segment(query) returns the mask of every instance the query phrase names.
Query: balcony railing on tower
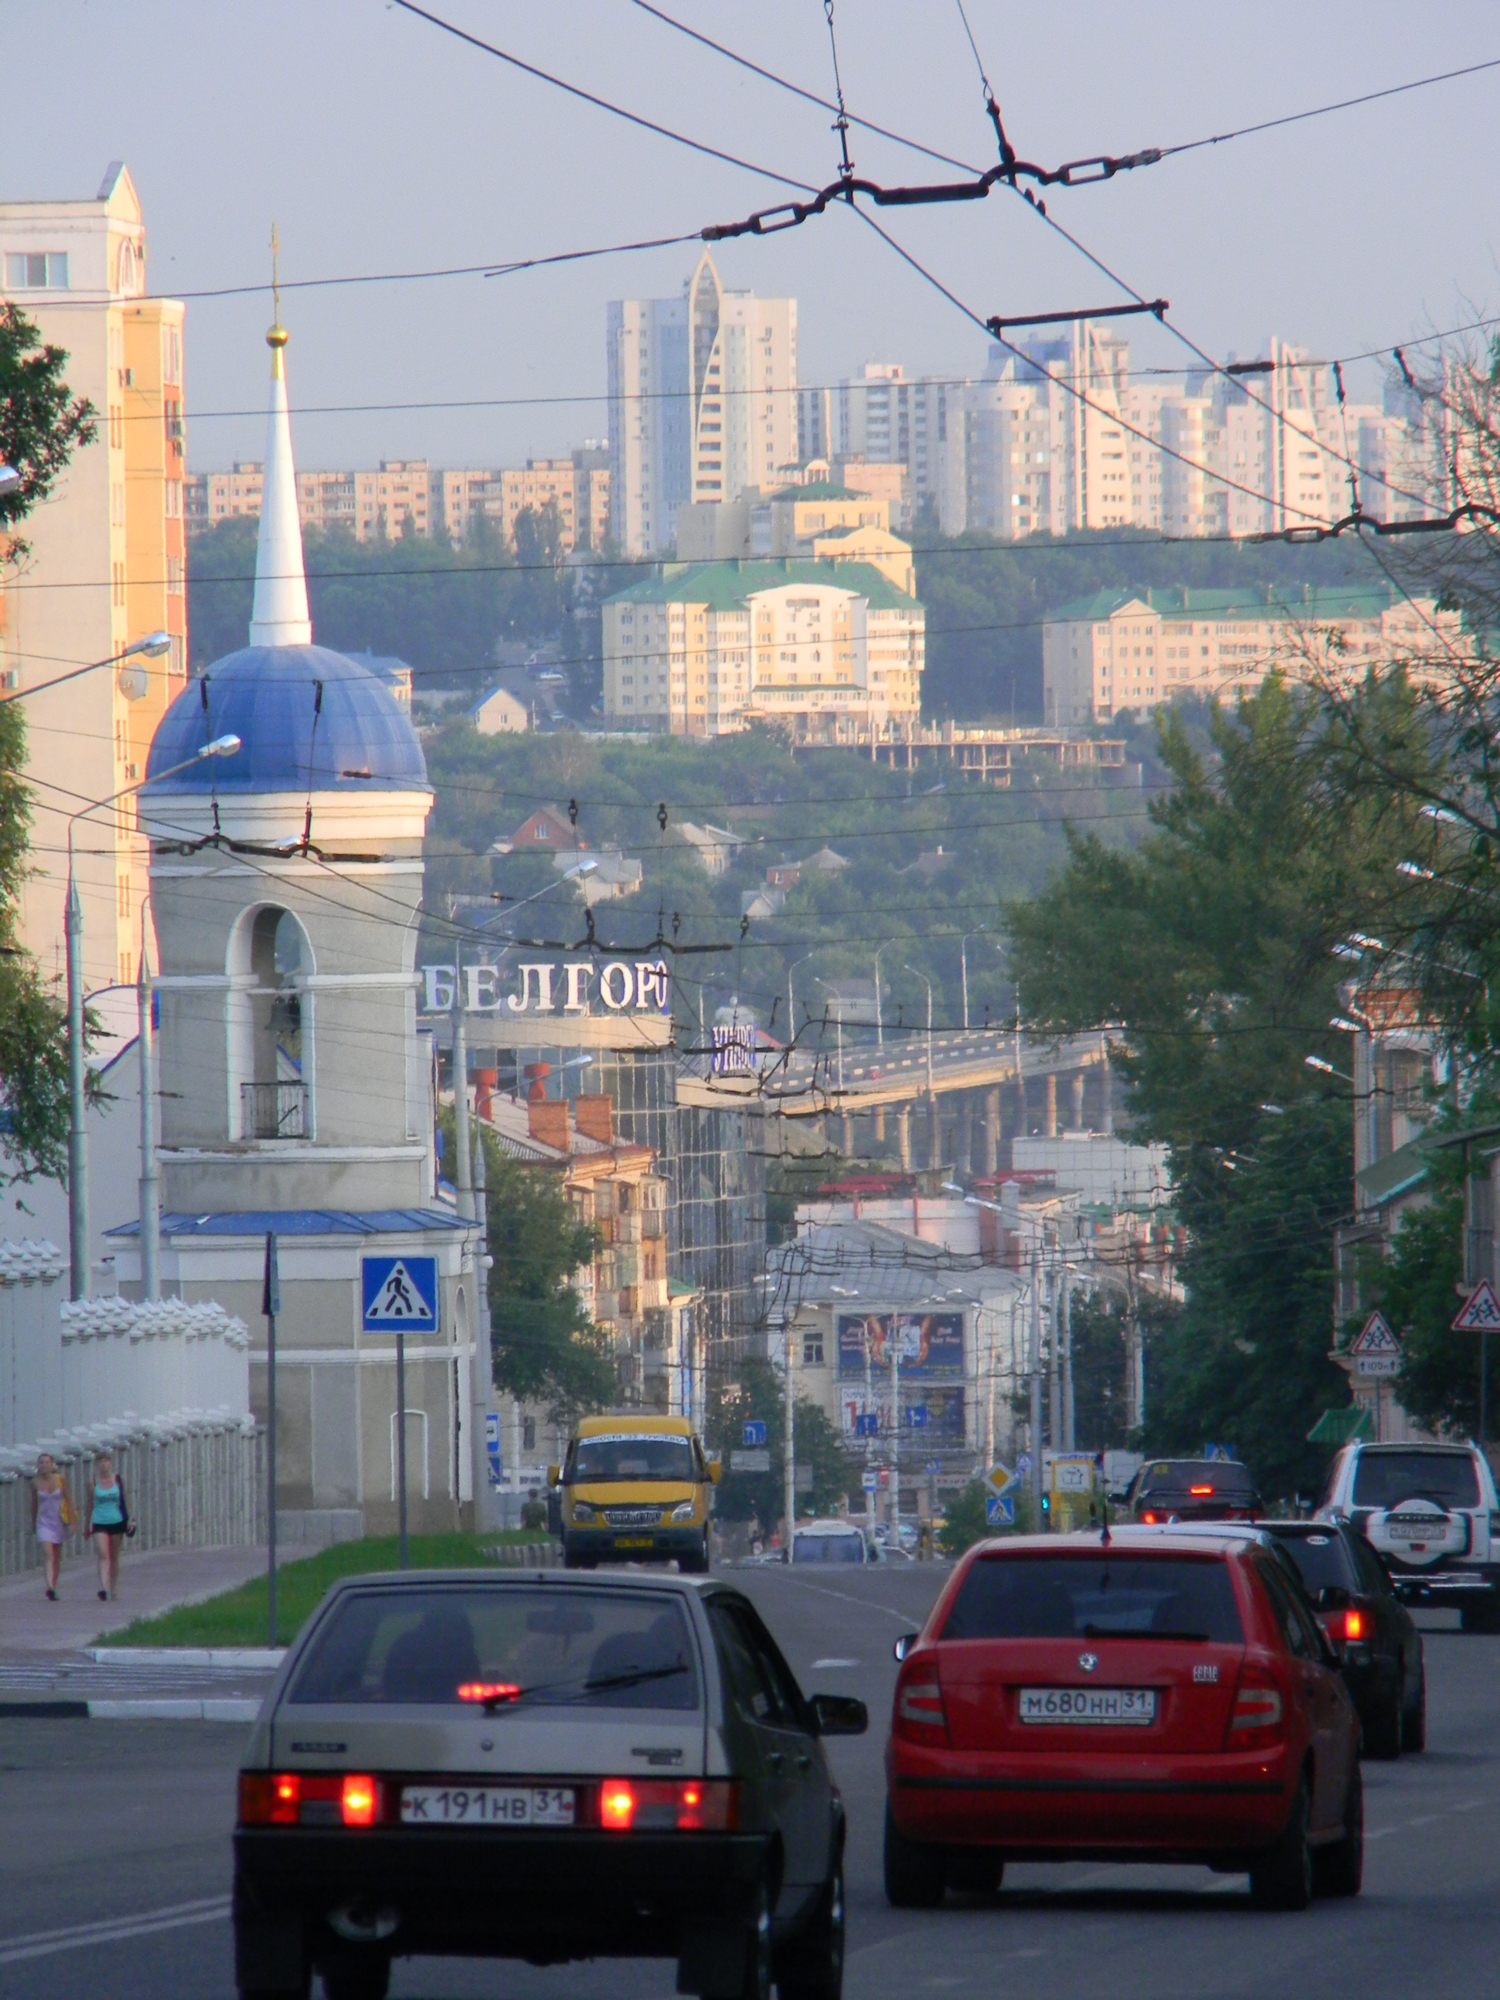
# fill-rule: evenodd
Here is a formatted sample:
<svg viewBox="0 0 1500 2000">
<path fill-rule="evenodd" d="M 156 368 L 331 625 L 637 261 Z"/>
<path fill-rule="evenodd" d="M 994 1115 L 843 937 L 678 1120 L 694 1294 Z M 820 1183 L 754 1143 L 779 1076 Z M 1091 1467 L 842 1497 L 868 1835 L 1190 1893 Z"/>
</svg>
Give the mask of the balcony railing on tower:
<svg viewBox="0 0 1500 2000">
<path fill-rule="evenodd" d="M 241 1083 L 242 1136 L 247 1139 L 292 1139 L 306 1136 L 307 1085 L 300 1081 Z"/>
</svg>

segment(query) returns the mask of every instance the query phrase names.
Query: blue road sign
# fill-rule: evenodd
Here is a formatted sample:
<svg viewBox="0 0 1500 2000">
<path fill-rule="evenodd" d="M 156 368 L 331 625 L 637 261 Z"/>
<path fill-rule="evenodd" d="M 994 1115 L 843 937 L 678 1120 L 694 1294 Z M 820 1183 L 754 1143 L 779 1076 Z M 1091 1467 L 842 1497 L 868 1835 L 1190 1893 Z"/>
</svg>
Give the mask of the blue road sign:
<svg viewBox="0 0 1500 2000">
<path fill-rule="evenodd" d="M 880 1423 L 878 1413 L 856 1414 L 854 1421 L 854 1434 L 858 1437 L 873 1437 L 879 1435 Z"/>
<path fill-rule="evenodd" d="M 876 1472 L 872 1470 L 866 1470 L 862 1476 L 862 1489 L 867 1492 L 874 1492 L 878 1485 L 878 1478 Z"/>
<path fill-rule="evenodd" d="M 368 1332 L 389 1333 L 429 1333 L 437 1331 L 439 1323 L 439 1296 L 436 1258 L 432 1256 L 401 1256 L 367 1256 L 362 1259 L 363 1329 Z"/>
<path fill-rule="evenodd" d="M 1010 1495 L 995 1496 L 991 1495 L 986 1497 L 986 1515 L 987 1525 L 996 1526 L 1013 1526 L 1015 1521 L 1015 1507 L 1014 1500 Z"/>
<path fill-rule="evenodd" d="M 742 1445 L 747 1448 L 766 1447 L 768 1436 L 766 1422 L 761 1420 L 750 1420 L 743 1423 Z"/>
<path fill-rule="evenodd" d="M 501 1482 L 503 1475 L 501 1448 L 500 1416 L 498 1412 L 488 1412 L 485 1419 L 486 1431 L 486 1446 L 489 1478 L 492 1484 L 498 1486 Z"/>
<path fill-rule="evenodd" d="M 939 1461 L 931 1460 L 926 1463 L 924 1470 L 927 1476 L 937 1476 L 941 1471 L 941 1465 Z"/>
<path fill-rule="evenodd" d="M 907 1416 L 909 1425 L 914 1428 L 924 1428 L 928 1424 L 929 1416 L 928 1406 L 923 1405 L 908 1407 Z"/>
<path fill-rule="evenodd" d="M 1232 1461 L 1235 1457 L 1235 1449 L 1232 1444 L 1222 1443 L 1206 1443 L 1203 1454 L 1204 1458 L 1209 1461 L 1220 1460 Z"/>
</svg>

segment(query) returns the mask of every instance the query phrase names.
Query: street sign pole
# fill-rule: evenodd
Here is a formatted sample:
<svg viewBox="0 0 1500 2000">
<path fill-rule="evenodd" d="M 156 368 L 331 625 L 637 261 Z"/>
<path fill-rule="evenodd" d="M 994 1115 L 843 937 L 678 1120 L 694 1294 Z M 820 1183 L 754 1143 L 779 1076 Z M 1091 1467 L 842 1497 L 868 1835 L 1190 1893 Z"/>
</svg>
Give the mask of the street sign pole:
<svg viewBox="0 0 1500 2000">
<path fill-rule="evenodd" d="M 276 1324 L 279 1311 L 279 1274 L 276 1236 L 268 1232 L 265 1242 L 262 1312 L 267 1321 L 267 1505 L 268 1527 L 268 1619 L 269 1643 L 272 1648 L 277 1647 L 277 1437 Z"/>
<path fill-rule="evenodd" d="M 404 1570 L 409 1567 L 407 1482 L 406 1407 L 404 1332 L 398 1328 L 396 1335 L 397 1413 L 397 1469 L 399 1504 L 399 1567 Z"/>
</svg>

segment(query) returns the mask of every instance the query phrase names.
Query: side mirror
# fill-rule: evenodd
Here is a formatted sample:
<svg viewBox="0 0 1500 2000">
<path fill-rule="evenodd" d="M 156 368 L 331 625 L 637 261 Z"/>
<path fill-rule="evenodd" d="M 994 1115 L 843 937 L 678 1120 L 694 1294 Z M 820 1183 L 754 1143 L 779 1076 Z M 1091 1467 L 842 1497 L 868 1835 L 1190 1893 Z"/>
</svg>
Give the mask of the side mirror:
<svg viewBox="0 0 1500 2000">
<path fill-rule="evenodd" d="M 866 1733 L 869 1721 L 866 1703 L 853 1697 L 827 1693 L 818 1693 L 811 1696 L 809 1704 L 820 1736 L 854 1736 Z"/>
<path fill-rule="evenodd" d="M 898 1636 L 894 1643 L 893 1651 L 895 1659 L 899 1662 L 904 1661 L 921 1635 L 916 1632 L 908 1632 Z"/>
<path fill-rule="evenodd" d="M 553 1464 L 547 1467 L 547 1479 L 550 1487 L 557 1487 L 561 1482 L 561 1466 Z"/>
<path fill-rule="evenodd" d="M 720 1482 L 723 1475 L 723 1464 L 721 1459 L 712 1459 L 706 1462 L 710 1480 L 716 1487 Z"/>
<path fill-rule="evenodd" d="M 1315 1600 L 1316 1608 L 1321 1611 L 1341 1610 L 1347 1608 L 1351 1601 L 1351 1593 L 1345 1586 L 1329 1585 L 1320 1589 Z"/>
</svg>

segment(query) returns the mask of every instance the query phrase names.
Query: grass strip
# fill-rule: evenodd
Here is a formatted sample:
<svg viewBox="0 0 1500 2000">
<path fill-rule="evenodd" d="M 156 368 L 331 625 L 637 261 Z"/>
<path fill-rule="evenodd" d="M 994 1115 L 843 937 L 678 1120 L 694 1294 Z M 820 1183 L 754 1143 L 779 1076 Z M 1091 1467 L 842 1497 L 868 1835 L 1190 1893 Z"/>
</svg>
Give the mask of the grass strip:
<svg viewBox="0 0 1500 2000">
<path fill-rule="evenodd" d="M 199 1647 L 262 1646 L 270 1643 L 268 1583 L 264 1574 L 214 1597 L 139 1620 L 94 1642 L 108 1646 Z M 399 1562 L 399 1538 L 391 1536 L 336 1543 L 307 1558 L 278 1564 L 278 1644 L 288 1644 L 295 1638 L 332 1583 L 346 1576 L 397 1569 Z M 411 1569 L 496 1568 L 486 1548 L 537 1544 L 548 1538 L 528 1531 L 490 1531 L 474 1534 L 456 1533 L 409 1537 Z"/>
</svg>

